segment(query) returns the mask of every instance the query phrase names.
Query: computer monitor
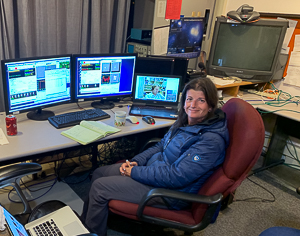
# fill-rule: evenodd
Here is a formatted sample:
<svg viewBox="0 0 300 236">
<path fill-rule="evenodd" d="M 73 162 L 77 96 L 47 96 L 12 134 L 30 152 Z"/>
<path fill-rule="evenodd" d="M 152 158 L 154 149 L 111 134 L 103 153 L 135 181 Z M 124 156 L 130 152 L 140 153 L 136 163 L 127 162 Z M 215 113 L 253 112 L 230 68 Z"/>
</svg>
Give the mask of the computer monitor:
<svg viewBox="0 0 300 236">
<path fill-rule="evenodd" d="M 150 55 L 147 57 L 138 57 L 137 59 L 135 72 L 138 73 L 149 74 L 170 75 L 179 75 L 183 78 L 181 80 L 180 91 L 182 90 L 186 81 L 186 78 L 189 60 L 188 58 L 178 57 L 159 56 L 157 55 Z"/>
<path fill-rule="evenodd" d="M 73 65 L 74 69 L 73 86 L 74 96 L 75 102 L 90 100 L 98 100 L 91 103 L 92 106 L 103 109 L 110 109 L 114 107 L 114 101 L 120 101 L 123 97 L 131 97 L 136 59 L 137 54 L 124 53 L 122 54 L 105 54 L 73 55 Z"/>
<path fill-rule="evenodd" d="M 168 45 L 167 55 L 178 56 L 182 57 L 195 58 L 199 56 L 201 49 L 204 31 L 204 17 L 182 17 L 178 20 L 171 20 L 170 25 Z"/>
<path fill-rule="evenodd" d="M 173 73 L 174 67 L 174 60 L 173 58 L 159 57 L 137 57 L 136 62 L 135 73 L 154 74 L 159 74 L 170 75 Z"/>
<path fill-rule="evenodd" d="M 48 117 L 55 114 L 51 111 L 42 109 L 51 106 L 71 102 L 71 88 L 70 84 L 71 80 L 71 55 L 64 55 L 62 56 L 53 56 L 29 58 L 5 60 L 2 60 L 2 75 L 4 94 L 6 114 L 17 114 L 21 112 L 30 111 L 26 114 L 28 118 L 34 120 L 47 120 Z"/>
<path fill-rule="evenodd" d="M 240 23 L 229 21 L 224 17 L 217 17 L 207 68 L 209 75 L 225 77 L 228 76 L 235 76 L 240 78 L 243 80 L 253 82 L 267 82 L 271 80 L 273 75 L 276 71 L 276 67 L 286 31 L 288 25 L 288 21 L 282 20 L 260 19 L 259 21 L 252 23 Z"/>
<path fill-rule="evenodd" d="M 169 75 L 144 74 L 136 74 L 134 82 L 133 103 L 139 103 L 149 105 L 161 105 L 173 107 L 178 105 L 179 99 L 179 95 L 180 91 L 179 90 L 181 82 L 181 76 Z M 159 92 L 155 95 L 152 93 L 153 87 L 158 87 Z"/>
</svg>

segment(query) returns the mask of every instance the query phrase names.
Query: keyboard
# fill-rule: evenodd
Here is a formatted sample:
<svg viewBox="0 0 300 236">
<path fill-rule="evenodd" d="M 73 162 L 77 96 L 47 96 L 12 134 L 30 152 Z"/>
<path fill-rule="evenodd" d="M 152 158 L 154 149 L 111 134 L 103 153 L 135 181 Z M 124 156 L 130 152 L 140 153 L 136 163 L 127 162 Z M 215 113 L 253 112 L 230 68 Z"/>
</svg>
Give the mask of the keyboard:
<svg viewBox="0 0 300 236">
<path fill-rule="evenodd" d="M 65 113 L 60 115 L 52 116 L 48 118 L 49 123 L 58 129 L 76 125 L 80 123 L 83 120 L 92 120 L 92 121 L 105 119 L 110 118 L 110 115 L 98 108 L 93 108 L 95 109 L 84 110 L 75 112 Z"/>
<path fill-rule="evenodd" d="M 160 118 L 173 119 L 177 119 L 178 113 L 178 112 L 177 108 L 170 108 L 154 106 L 136 105 L 132 105 L 129 115 L 140 116 L 151 116 Z"/>
<path fill-rule="evenodd" d="M 35 227 L 33 229 L 38 236 L 47 236 L 51 235 L 56 236 L 63 236 L 62 232 L 59 229 L 53 220 L 52 218 L 50 221 L 45 221 L 47 222 L 42 223 Z"/>
</svg>

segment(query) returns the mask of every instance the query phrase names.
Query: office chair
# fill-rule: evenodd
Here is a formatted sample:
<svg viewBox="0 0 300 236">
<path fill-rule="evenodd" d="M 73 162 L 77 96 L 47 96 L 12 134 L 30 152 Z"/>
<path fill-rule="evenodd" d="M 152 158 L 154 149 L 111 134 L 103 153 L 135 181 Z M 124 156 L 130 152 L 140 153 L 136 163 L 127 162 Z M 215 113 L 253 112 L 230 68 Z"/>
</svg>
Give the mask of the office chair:
<svg viewBox="0 0 300 236">
<path fill-rule="evenodd" d="M 188 233 L 202 230 L 215 220 L 218 214 L 222 201 L 236 190 L 236 189 L 246 177 L 260 156 L 264 143 L 265 131 L 262 119 L 259 113 L 248 103 L 240 99 L 233 98 L 226 102 L 222 109 L 226 114 L 230 139 L 230 143 L 227 149 L 224 163 L 207 180 L 197 194 L 190 194 L 162 188 L 153 189 L 137 204 L 112 199 L 109 203 L 109 208 L 111 212 L 128 218 L 182 230 Z M 180 210 L 173 210 L 156 208 L 151 206 L 147 206 L 147 202 L 154 197 L 167 197 L 185 200 L 193 203 L 190 209 Z"/>
<path fill-rule="evenodd" d="M 22 202 L 24 207 L 23 212 L 19 214 L 16 216 L 21 222 L 21 223 L 25 222 L 27 217 L 28 217 L 31 212 L 31 208 L 27 200 L 20 187 L 20 186 L 19 182 L 21 178 L 27 175 L 34 174 L 40 172 L 42 169 L 41 165 L 36 163 L 18 163 L 20 164 L 16 164 L 4 167 L 0 169 L 0 188 L 3 188 L 9 186 L 13 187 L 20 198 Z"/>
<path fill-rule="evenodd" d="M 300 234 L 300 229 L 290 228 L 291 227 L 286 227 L 280 226 L 282 227 L 276 226 L 278 227 L 272 227 L 267 229 L 262 232 L 259 236 L 299 236 Z"/>
</svg>

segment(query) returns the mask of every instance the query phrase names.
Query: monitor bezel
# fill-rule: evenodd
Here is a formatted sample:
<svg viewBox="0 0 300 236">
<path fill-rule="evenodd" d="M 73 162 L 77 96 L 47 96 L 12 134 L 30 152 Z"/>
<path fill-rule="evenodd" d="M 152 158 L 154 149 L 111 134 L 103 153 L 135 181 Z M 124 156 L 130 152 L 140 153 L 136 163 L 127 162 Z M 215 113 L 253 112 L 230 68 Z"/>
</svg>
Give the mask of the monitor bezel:
<svg viewBox="0 0 300 236">
<path fill-rule="evenodd" d="M 184 87 L 186 82 L 187 82 L 187 77 L 188 67 L 190 59 L 186 57 L 174 57 L 170 55 L 148 55 L 148 57 L 153 58 L 170 58 L 174 59 L 174 63 L 172 73 L 171 75 L 178 75 L 182 76 L 182 82 L 181 86 L 180 91 L 182 91 Z M 180 75 L 175 72 L 176 70 L 176 64 L 178 63 L 182 63 L 186 69 L 185 74 Z"/>
<path fill-rule="evenodd" d="M 180 88 L 182 81 L 182 76 L 178 75 L 172 75 L 154 74 L 136 73 L 134 77 L 133 92 L 132 99 L 133 103 L 140 104 L 150 105 L 154 106 L 156 105 L 170 107 L 178 106 L 179 102 L 180 92 Z M 138 76 L 147 76 L 162 77 L 175 78 L 179 78 L 178 92 L 177 101 L 175 102 L 168 102 L 160 100 L 151 100 L 135 99 L 136 80 Z"/>
<path fill-rule="evenodd" d="M 95 96 L 82 98 L 78 98 L 77 89 L 77 68 L 77 58 L 99 57 L 114 57 L 126 56 L 130 57 L 135 56 L 134 66 L 132 82 L 132 90 L 133 88 L 134 78 L 136 62 L 138 55 L 137 53 L 104 53 L 102 54 L 73 54 L 72 57 L 72 62 L 73 62 L 72 66 L 73 70 L 72 85 L 72 90 L 73 94 L 72 95 L 74 102 L 93 101 L 119 101 L 123 99 L 124 98 L 130 97 L 132 96 L 132 92 L 127 94 L 117 95 L 111 95 Z"/>
<path fill-rule="evenodd" d="M 41 56 L 33 57 L 19 58 L 7 59 L 1 60 L 2 78 L 3 91 L 4 95 L 4 99 L 5 111 L 6 115 L 11 114 L 16 114 L 28 112 L 55 106 L 65 104 L 71 103 L 73 102 L 72 91 L 72 54 L 65 54 L 61 55 L 57 55 Z M 64 58 L 69 56 L 70 60 L 70 96 L 68 100 L 45 105 L 39 105 L 31 108 L 27 108 L 15 111 L 10 111 L 10 107 L 8 95 L 8 89 L 9 91 L 6 70 L 6 63 L 12 63 L 17 62 L 39 60 L 60 58 Z"/>
<path fill-rule="evenodd" d="M 241 24 L 243 23 L 228 21 L 227 17 L 217 17 L 215 24 L 214 32 L 209 56 L 208 60 L 207 69 L 209 75 L 216 76 L 224 77 L 231 76 L 235 76 L 240 78 L 244 81 L 255 82 L 269 82 L 272 78 L 275 71 L 278 60 L 282 47 L 285 35 L 288 25 L 288 21 L 283 20 L 265 19 L 260 19 L 259 21 L 251 23 L 247 23 L 247 25 L 256 26 L 269 26 L 280 27 L 282 28 L 278 43 L 272 64 L 271 69 L 268 71 L 254 70 L 231 67 L 213 65 L 213 60 L 215 52 L 219 31 L 221 24 Z"/>
</svg>

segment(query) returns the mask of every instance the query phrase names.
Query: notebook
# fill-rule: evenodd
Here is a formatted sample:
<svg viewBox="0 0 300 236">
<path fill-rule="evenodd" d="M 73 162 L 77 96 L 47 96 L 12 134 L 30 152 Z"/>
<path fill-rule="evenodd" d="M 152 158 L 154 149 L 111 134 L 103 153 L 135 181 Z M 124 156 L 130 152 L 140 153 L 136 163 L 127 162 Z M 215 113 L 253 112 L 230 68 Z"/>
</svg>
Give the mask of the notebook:
<svg viewBox="0 0 300 236">
<path fill-rule="evenodd" d="M 48 236 L 51 234 L 54 236 L 71 236 L 89 233 L 89 232 L 83 225 L 79 219 L 70 207 L 66 206 L 55 211 L 31 222 L 25 225 L 25 227 L 19 222 L 4 208 L 3 209 L 7 228 L 12 236 L 31 236 L 46 235 L 45 232 L 48 232 Z"/>
<path fill-rule="evenodd" d="M 130 110 L 129 114 L 136 116 L 148 116 L 171 119 L 177 119 L 178 113 L 178 108 L 180 89 L 182 81 L 182 77 L 175 75 L 164 75 L 144 74 L 140 74 L 135 74 L 133 92 L 133 103 Z"/>
</svg>

